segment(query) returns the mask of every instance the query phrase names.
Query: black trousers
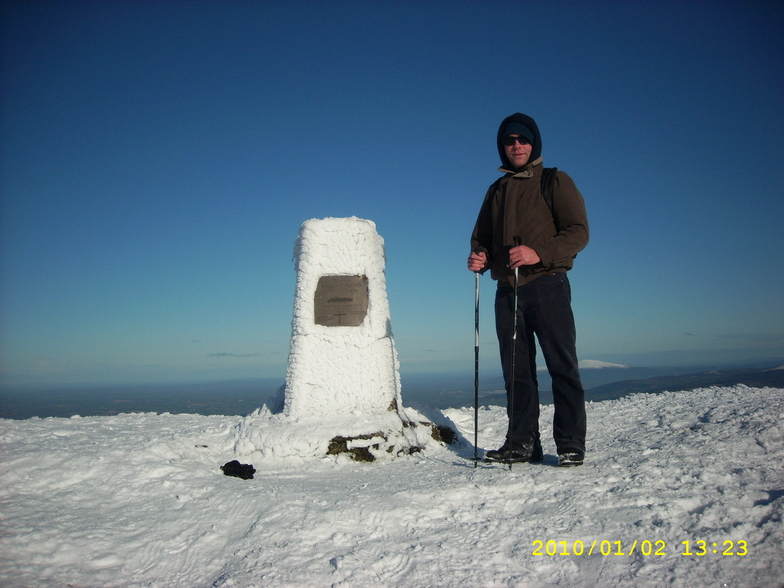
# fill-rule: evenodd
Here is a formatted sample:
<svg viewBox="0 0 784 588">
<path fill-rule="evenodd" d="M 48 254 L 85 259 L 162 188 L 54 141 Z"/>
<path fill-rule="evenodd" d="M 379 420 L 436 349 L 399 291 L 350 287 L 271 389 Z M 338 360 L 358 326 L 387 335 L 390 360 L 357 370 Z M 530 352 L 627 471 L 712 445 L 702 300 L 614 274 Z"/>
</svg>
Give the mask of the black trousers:
<svg viewBox="0 0 784 588">
<path fill-rule="evenodd" d="M 539 398 L 536 371 L 536 337 L 542 350 L 547 367 L 552 379 L 554 406 L 553 436 L 559 453 L 576 450 L 585 452 L 586 422 L 584 391 L 580 378 L 576 350 L 576 331 L 571 305 L 571 289 L 566 273 L 556 273 L 542 276 L 518 288 L 517 323 L 517 338 L 515 344 L 515 375 L 512 374 L 512 361 L 514 305 L 514 288 L 498 286 L 495 303 L 496 327 L 507 396 L 507 412 L 509 419 L 507 442 L 513 448 L 530 443 L 539 437 Z M 511 382 L 514 377 L 514 398 L 511 398 Z"/>
</svg>

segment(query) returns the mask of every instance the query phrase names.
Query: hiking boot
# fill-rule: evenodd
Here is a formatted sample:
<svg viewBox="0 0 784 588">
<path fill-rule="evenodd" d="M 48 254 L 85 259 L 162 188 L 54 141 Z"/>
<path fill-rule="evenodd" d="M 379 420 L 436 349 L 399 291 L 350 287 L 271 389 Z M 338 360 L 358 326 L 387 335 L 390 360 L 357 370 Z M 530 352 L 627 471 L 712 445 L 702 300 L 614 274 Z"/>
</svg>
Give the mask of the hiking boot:
<svg viewBox="0 0 784 588">
<path fill-rule="evenodd" d="M 520 463 L 529 462 L 531 459 L 531 451 L 516 450 L 503 446 L 497 450 L 491 450 L 486 452 L 485 457 L 488 461 L 492 461 L 506 463 Z"/>
<path fill-rule="evenodd" d="M 559 467 L 574 467 L 583 465 L 584 457 L 584 452 L 580 451 L 566 451 L 558 454 L 558 463 Z"/>
<path fill-rule="evenodd" d="M 541 443 L 539 438 L 537 437 L 534 442 L 532 453 L 529 461 L 532 463 L 540 463 L 544 460 L 543 453 Z"/>
<path fill-rule="evenodd" d="M 520 446 L 517 450 L 505 444 L 497 450 L 491 450 L 486 452 L 485 457 L 487 460 L 505 463 L 522 463 L 536 461 L 535 457 L 541 462 L 543 458 L 540 446 L 538 455 L 536 455 L 534 443 Z"/>
</svg>

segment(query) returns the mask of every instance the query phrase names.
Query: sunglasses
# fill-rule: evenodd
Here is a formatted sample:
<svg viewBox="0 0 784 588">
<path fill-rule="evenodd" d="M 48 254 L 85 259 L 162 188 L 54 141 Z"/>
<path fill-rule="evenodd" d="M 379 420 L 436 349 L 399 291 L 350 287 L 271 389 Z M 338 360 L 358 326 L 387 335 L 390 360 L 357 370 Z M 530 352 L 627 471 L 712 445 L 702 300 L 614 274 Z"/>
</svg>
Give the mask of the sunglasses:
<svg viewBox="0 0 784 588">
<path fill-rule="evenodd" d="M 529 140 L 522 136 L 507 136 L 502 139 L 503 145 L 507 146 L 511 146 L 518 142 L 522 145 L 527 145 L 531 144 Z"/>
</svg>

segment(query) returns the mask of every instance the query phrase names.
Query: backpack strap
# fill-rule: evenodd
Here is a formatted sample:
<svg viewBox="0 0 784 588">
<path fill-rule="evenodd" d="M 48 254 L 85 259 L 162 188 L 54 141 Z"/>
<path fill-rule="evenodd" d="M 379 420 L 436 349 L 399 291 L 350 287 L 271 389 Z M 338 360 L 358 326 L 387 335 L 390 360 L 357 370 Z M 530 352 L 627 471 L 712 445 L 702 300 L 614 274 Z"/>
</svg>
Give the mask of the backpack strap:
<svg viewBox="0 0 784 588">
<path fill-rule="evenodd" d="M 553 168 L 543 168 L 541 183 L 541 191 L 544 199 L 551 211 L 553 213 L 553 201 L 554 187 L 557 170 L 554 166 Z M 553 219 L 556 226 L 556 230 L 560 230 L 557 220 L 553 214 Z M 576 258 L 577 254 L 575 254 L 572 259 Z"/>
<path fill-rule="evenodd" d="M 541 191 L 544 199 L 552 213 L 553 209 L 553 200 L 554 186 L 557 168 L 553 167 L 554 168 L 543 168 L 541 180 Z"/>
</svg>

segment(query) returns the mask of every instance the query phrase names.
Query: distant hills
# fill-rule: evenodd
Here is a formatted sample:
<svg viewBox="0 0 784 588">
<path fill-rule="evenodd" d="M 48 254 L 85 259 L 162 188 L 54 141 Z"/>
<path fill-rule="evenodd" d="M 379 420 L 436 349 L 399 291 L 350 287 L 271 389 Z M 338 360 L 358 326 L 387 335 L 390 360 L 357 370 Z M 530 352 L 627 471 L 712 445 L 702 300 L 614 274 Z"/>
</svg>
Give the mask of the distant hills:
<svg viewBox="0 0 784 588">
<path fill-rule="evenodd" d="M 580 360 L 579 363 L 579 369 L 599 369 L 616 368 L 620 368 L 624 369 L 629 368 L 629 366 L 596 360 Z"/>
<path fill-rule="evenodd" d="M 597 401 L 613 399 L 636 393 L 659 393 L 665 391 L 685 391 L 713 386 L 728 386 L 743 384 L 752 387 L 766 387 L 784 388 L 784 367 L 753 367 L 714 369 L 650 367 L 630 367 L 588 360 L 581 363 L 581 375 L 586 392 L 586 400 Z M 449 376 L 441 374 L 436 384 L 435 375 L 429 376 L 434 380 L 429 382 L 424 377 L 404 379 L 403 386 L 404 403 L 411 400 L 439 408 L 473 405 L 473 374 L 453 375 Z M 506 399 L 502 377 L 498 375 L 484 377 L 480 377 L 480 404 L 506 405 Z M 540 370 L 537 374 L 540 392 L 540 403 L 552 404 L 551 381 L 546 370 Z"/>
<path fill-rule="evenodd" d="M 665 391 L 673 391 L 690 390 L 715 386 L 723 387 L 742 384 L 752 387 L 765 387 L 784 388 L 784 367 L 770 369 L 748 368 L 727 369 L 677 375 L 669 375 L 653 377 L 642 379 L 631 379 L 608 383 L 590 388 L 585 393 L 590 400 L 603 400 L 617 398 L 635 393 L 659 393 Z"/>
<path fill-rule="evenodd" d="M 12 390 L 0 390 L 0 418 L 19 419 L 54 417 L 67 418 L 74 415 L 87 416 L 108 416 L 123 413 L 139 412 L 240 415 L 246 415 L 262 405 L 278 389 L 282 382 L 278 379 L 244 379 L 219 382 L 145 385 L 131 386 L 93 386 L 50 389 L 23 388 Z"/>
</svg>

